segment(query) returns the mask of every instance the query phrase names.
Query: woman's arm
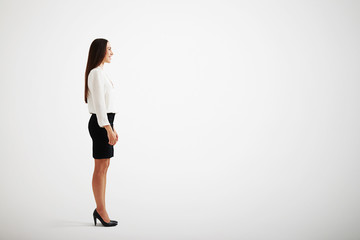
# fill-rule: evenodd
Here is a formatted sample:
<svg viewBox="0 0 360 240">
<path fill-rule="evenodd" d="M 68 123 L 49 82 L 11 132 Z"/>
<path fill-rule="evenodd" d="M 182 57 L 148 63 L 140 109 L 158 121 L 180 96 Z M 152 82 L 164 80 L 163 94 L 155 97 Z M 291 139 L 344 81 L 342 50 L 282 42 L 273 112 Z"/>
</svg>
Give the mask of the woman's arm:
<svg viewBox="0 0 360 240">
<path fill-rule="evenodd" d="M 93 69 L 89 74 L 88 81 L 88 85 L 91 92 L 93 98 L 95 111 L 98 123 L 98 125 L 102 128 L 103 128 L 107 125 L 111 126 L 108 120 L 106 109 L 105 96 L 105 94 L 104 77 L 101 72 L 97 69 Z"/>
</svg>

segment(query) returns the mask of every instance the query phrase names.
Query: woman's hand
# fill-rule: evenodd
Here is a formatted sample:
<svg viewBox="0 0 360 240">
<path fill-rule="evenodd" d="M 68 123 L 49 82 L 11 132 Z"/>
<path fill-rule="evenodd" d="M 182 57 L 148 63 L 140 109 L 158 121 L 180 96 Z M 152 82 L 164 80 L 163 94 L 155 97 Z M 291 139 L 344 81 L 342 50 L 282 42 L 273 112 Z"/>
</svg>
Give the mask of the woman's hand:
<svg viewBox="0 0 360 240">
<path fill-rule="evenodd" d="M 118 139 L 118 135 L 116 131 L 115 130 L 114 128 L 113 130 L 116 135 L 116 140 L 115 145 L 117 143 Z"/>
<path fill-rule="evenodd" d="M 117 141 L 116 139 L 116 135 L 114 131 L 110 130 L 112 131 L 108 131 L 107 133 L 109 141 L 108 143 L 111 145 L 115 145 Z"/>
<path fill-rule="evenodd" d="M 115 145 L 117 141 L 117 136 L 116 132 L 112 129 L 110 125 L 106 125 L 105 128 L 106 129 L 109 142 L 107 142 L 111 145 Z"/>
</svg>

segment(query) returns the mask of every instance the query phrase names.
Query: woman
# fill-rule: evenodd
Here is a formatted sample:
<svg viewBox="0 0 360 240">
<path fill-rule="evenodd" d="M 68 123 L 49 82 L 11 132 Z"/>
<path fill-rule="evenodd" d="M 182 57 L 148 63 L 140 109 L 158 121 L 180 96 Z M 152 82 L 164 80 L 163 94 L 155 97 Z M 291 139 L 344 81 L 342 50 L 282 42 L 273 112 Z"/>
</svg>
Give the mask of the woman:
<svg viewBox="0 0 360 240">
<path fill-rule="evenodd" d="M 92 181 L 92 187 L 96 203 L 96 207 L 93 213 L 94 224 L 96 225 L 96 219 L 99 219 L 104 226 L 117 226 L 117 221 L 110 219 L 106 210 L 105 205 L 106 176 L 110 161 L 114 154 L 114 146 L 118 140 L 118 135 L 114 128 L 113 123 L 115 115 L 117 111 L 114 100 L 114 86 L 104 70 L 104 63 L 110 63 L 113 53 L 109 42 L 105 39 L 100 38 L 94 40 L 90 46 L 85 76 L 85 101 L 88 105 L 88 109 L 91 115 L 88 125 L 88 129 L 92 140 L 92 154 L 95 161 L 95 166 Z"/>
</svg>

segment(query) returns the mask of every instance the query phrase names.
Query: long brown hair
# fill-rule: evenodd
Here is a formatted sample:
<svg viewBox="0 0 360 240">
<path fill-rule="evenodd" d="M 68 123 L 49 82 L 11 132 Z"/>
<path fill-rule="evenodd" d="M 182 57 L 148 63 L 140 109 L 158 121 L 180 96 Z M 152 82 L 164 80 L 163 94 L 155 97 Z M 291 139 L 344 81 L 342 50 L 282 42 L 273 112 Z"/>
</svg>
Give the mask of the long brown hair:
<svg viewBox="0 0 360 240">
<path fill-rule="evenodd" d="M 86 69 L 85 72 L 85 96 L 84 94 L 85 99 L 85 103 L 87 103 L 88 89 L 88 76 L 90 72 L 93 68 L 95 68 L 101 64 L 106 54 L 106 48 L 108 40 L 101 38 L 96 38 L 91 44 L 89 51 Z"/>
</svg>

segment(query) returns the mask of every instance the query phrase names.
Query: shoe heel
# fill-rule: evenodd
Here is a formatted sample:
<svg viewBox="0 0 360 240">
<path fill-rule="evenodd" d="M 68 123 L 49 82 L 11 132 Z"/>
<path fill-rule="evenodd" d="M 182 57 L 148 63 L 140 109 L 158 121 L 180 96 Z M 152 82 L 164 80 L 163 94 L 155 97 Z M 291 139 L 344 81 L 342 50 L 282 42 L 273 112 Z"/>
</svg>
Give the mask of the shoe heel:
<svg viewBox="0 0 360 240">
<path fill-rule="evenodd" d="M 96 227 L 96 219 L 100 219 L 99 220 L 103 225 L 103 226 L 107 227 L 116 226 L 118 224 L 117 221 L 111 221 L 111 219 L 109 223 L 105 222 L 96 210 L 96 208 L 93 213 L 94 223 Z"/>
</svg>

